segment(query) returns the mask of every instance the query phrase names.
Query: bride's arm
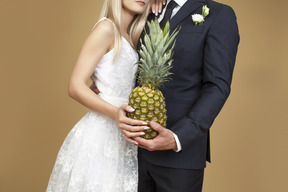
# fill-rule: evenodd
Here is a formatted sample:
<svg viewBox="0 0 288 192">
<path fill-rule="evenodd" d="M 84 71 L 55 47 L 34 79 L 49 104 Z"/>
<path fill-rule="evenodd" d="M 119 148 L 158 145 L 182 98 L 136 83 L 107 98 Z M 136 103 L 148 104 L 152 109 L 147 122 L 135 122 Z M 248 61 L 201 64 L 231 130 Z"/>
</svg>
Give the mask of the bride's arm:
<svg viewBox="0 0 288 192">
<path fill-rule="evenodd" d="M 144 130 L 146 126 L 143 126 L 143 121 L 133 120 L 126 117 L 126 112 L 132 112 L 130 106 L 123 104 L 120 108 L 113 105 L 103 100 L 97 95 L 87 86 L 87 82 L 93 73 L 97 65 L 106 52 L 112 49 L 114 36 L 113 28 L 112 24 L 108 21 L 101 21 L 89 35 L 84 44 L 81 50 L 70 79 L 68 91 L 69 95 L 74 99 L 88 108 L 103 114 L 109 117 L 117 122 L 122 132 L 124 133 L 126 140 L 132 143 L 135 143 L 135 141 L 125 135 L 129 130 L 134 132 L 128 135 L 132 137 L 137 137 L 143 134 L 142 130 Z M 127 123 L 122 126 L 123 122 Z"/>
<path fill-rule="evenodd" d="M 112 24 L 108 21 L 101 21 L 95 28 L 88 36 L 81 50 L 78 58 L 73 70 L 70 80 L 68 90 L 68 94 L 74 99 L 88 108 L 106 115 L 112 119 L 116 120 L 118 108 L 106 102 L 97 96 L 86 84 L 89 79 L 93 73 L 97 65 L 100 61 L 104 54 L 112 48 L 113 44 L 113 37 L 114 37 Z"/>
</svg>

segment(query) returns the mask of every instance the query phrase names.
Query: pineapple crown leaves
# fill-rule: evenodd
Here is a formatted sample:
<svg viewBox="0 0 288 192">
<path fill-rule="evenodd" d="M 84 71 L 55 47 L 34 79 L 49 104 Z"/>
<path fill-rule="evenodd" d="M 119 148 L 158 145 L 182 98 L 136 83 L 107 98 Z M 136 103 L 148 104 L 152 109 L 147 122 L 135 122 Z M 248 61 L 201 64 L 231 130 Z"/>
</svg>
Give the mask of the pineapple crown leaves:
<svg viewBox="0 0 288 192">
<path fill-rule="evenodd" d="M 141 47 L 139 53 L 141 58 L 138 63 L 138 79 L 139 83 L 143 85 L 144 84 L 156 88 L 160 86 L 165 82 L 169 80 L 169 75 L 172 75 L 169 71 L 172 67 L 173 57 L 173 50 L 176 42 L 175 38 L 179 31 L 177 29 L 170 33 L 170 27 L 169 22 L 167 22 L 164 29 L 162 30 L 156 17 L 155 21 L 148 22 L 147 21 L 150 33 L 149 35 L 145 30 L 144 43 L 140 39 Z"/>
</svg>

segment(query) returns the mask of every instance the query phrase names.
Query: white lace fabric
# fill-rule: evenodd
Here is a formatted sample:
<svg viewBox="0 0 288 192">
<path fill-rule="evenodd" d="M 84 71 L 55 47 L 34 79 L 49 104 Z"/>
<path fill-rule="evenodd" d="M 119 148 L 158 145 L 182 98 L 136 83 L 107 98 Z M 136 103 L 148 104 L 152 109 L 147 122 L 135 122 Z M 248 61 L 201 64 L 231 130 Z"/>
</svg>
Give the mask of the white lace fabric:
<svg viewBox="0 0 288 192">
<path fill-rule="evenodd" d="M 67 136 L 58 154 L 47 188 L 46 192 L 137 192 L 138 175 L 137 147 L 127 142 L 123 136 L 116 122 L 104 115 L 90 110 L 72 129 Z M 124 103 L 127 104 L 129 95 L 135 84 L 135 75 L 137 68 L 138 55 L 126 39 L 122 38 L 122 48 L 119 56 L 113 63 L 113 49 L 104 56 L 94 71 L 93 78 L 101 93 L 99 95 L 101 98 L 114 105 L 119 106 Z M 101 21 L 108 18 L 101 18 L 93 28 Z"/>
</svg>

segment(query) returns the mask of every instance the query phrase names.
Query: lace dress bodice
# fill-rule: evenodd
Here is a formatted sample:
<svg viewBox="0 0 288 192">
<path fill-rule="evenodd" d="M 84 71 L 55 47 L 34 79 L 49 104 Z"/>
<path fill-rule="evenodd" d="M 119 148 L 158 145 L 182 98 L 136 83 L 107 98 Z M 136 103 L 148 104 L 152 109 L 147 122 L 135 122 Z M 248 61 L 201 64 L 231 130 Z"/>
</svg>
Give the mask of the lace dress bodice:
<svg viewBox="0 0 288 192">
<path fill-rule="evenodd" d="M 105 54 L 97 66 L 93 74 L 92 78 L 100 92 L 100 96 L 102 97 L 119 98 L 128 99 L 130 93 L 135 85 L 136 79 L 135 74 L 137 70 L 137 66 L 136 62 L 138 61 L 138 56 L 137 52 L 133 49 L 128 41 L 122 36 L 122 45 L 120 53 L 118 58 L 113 62 L 114 53 L 114 49 Z M 104 19 L 109 20 L 106 18 L 99 20 L 100 21 Z"/>
</svg>

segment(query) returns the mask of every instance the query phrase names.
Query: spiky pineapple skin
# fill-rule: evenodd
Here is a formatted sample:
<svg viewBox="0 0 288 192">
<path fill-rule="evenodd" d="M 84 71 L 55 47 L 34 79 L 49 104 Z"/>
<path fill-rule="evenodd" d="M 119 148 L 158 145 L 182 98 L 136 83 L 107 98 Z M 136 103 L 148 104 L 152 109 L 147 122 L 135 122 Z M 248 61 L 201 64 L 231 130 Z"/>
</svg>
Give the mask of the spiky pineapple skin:
<svg viewBox="0 0 288 192">
<path fill-rule="evenodd" d="M 167 116 L 166 111 L 166 107 L 165 100 L 161 91 L 157 89 L 153 89 L 149 87 L 145 86 L 141 86 L 143 87 L 137 87 L 133 89 L 129 97 L 129 101 L 128 105 L 132 106 L 135 110 L 134 112 L 130 113 L 128 113 L 128 117 L 134 119 L 145 121 L 150 128 L 149 129 L 144 131 L 145 133 L 146 134 L 140 137 L 147 139 L 151 139 L 155 138 L 158 134 L 159 133 L 150 127 L 150 121 L 154 121 L 158 123 L 163 127 L 166 127 Z"/>
</svg>

